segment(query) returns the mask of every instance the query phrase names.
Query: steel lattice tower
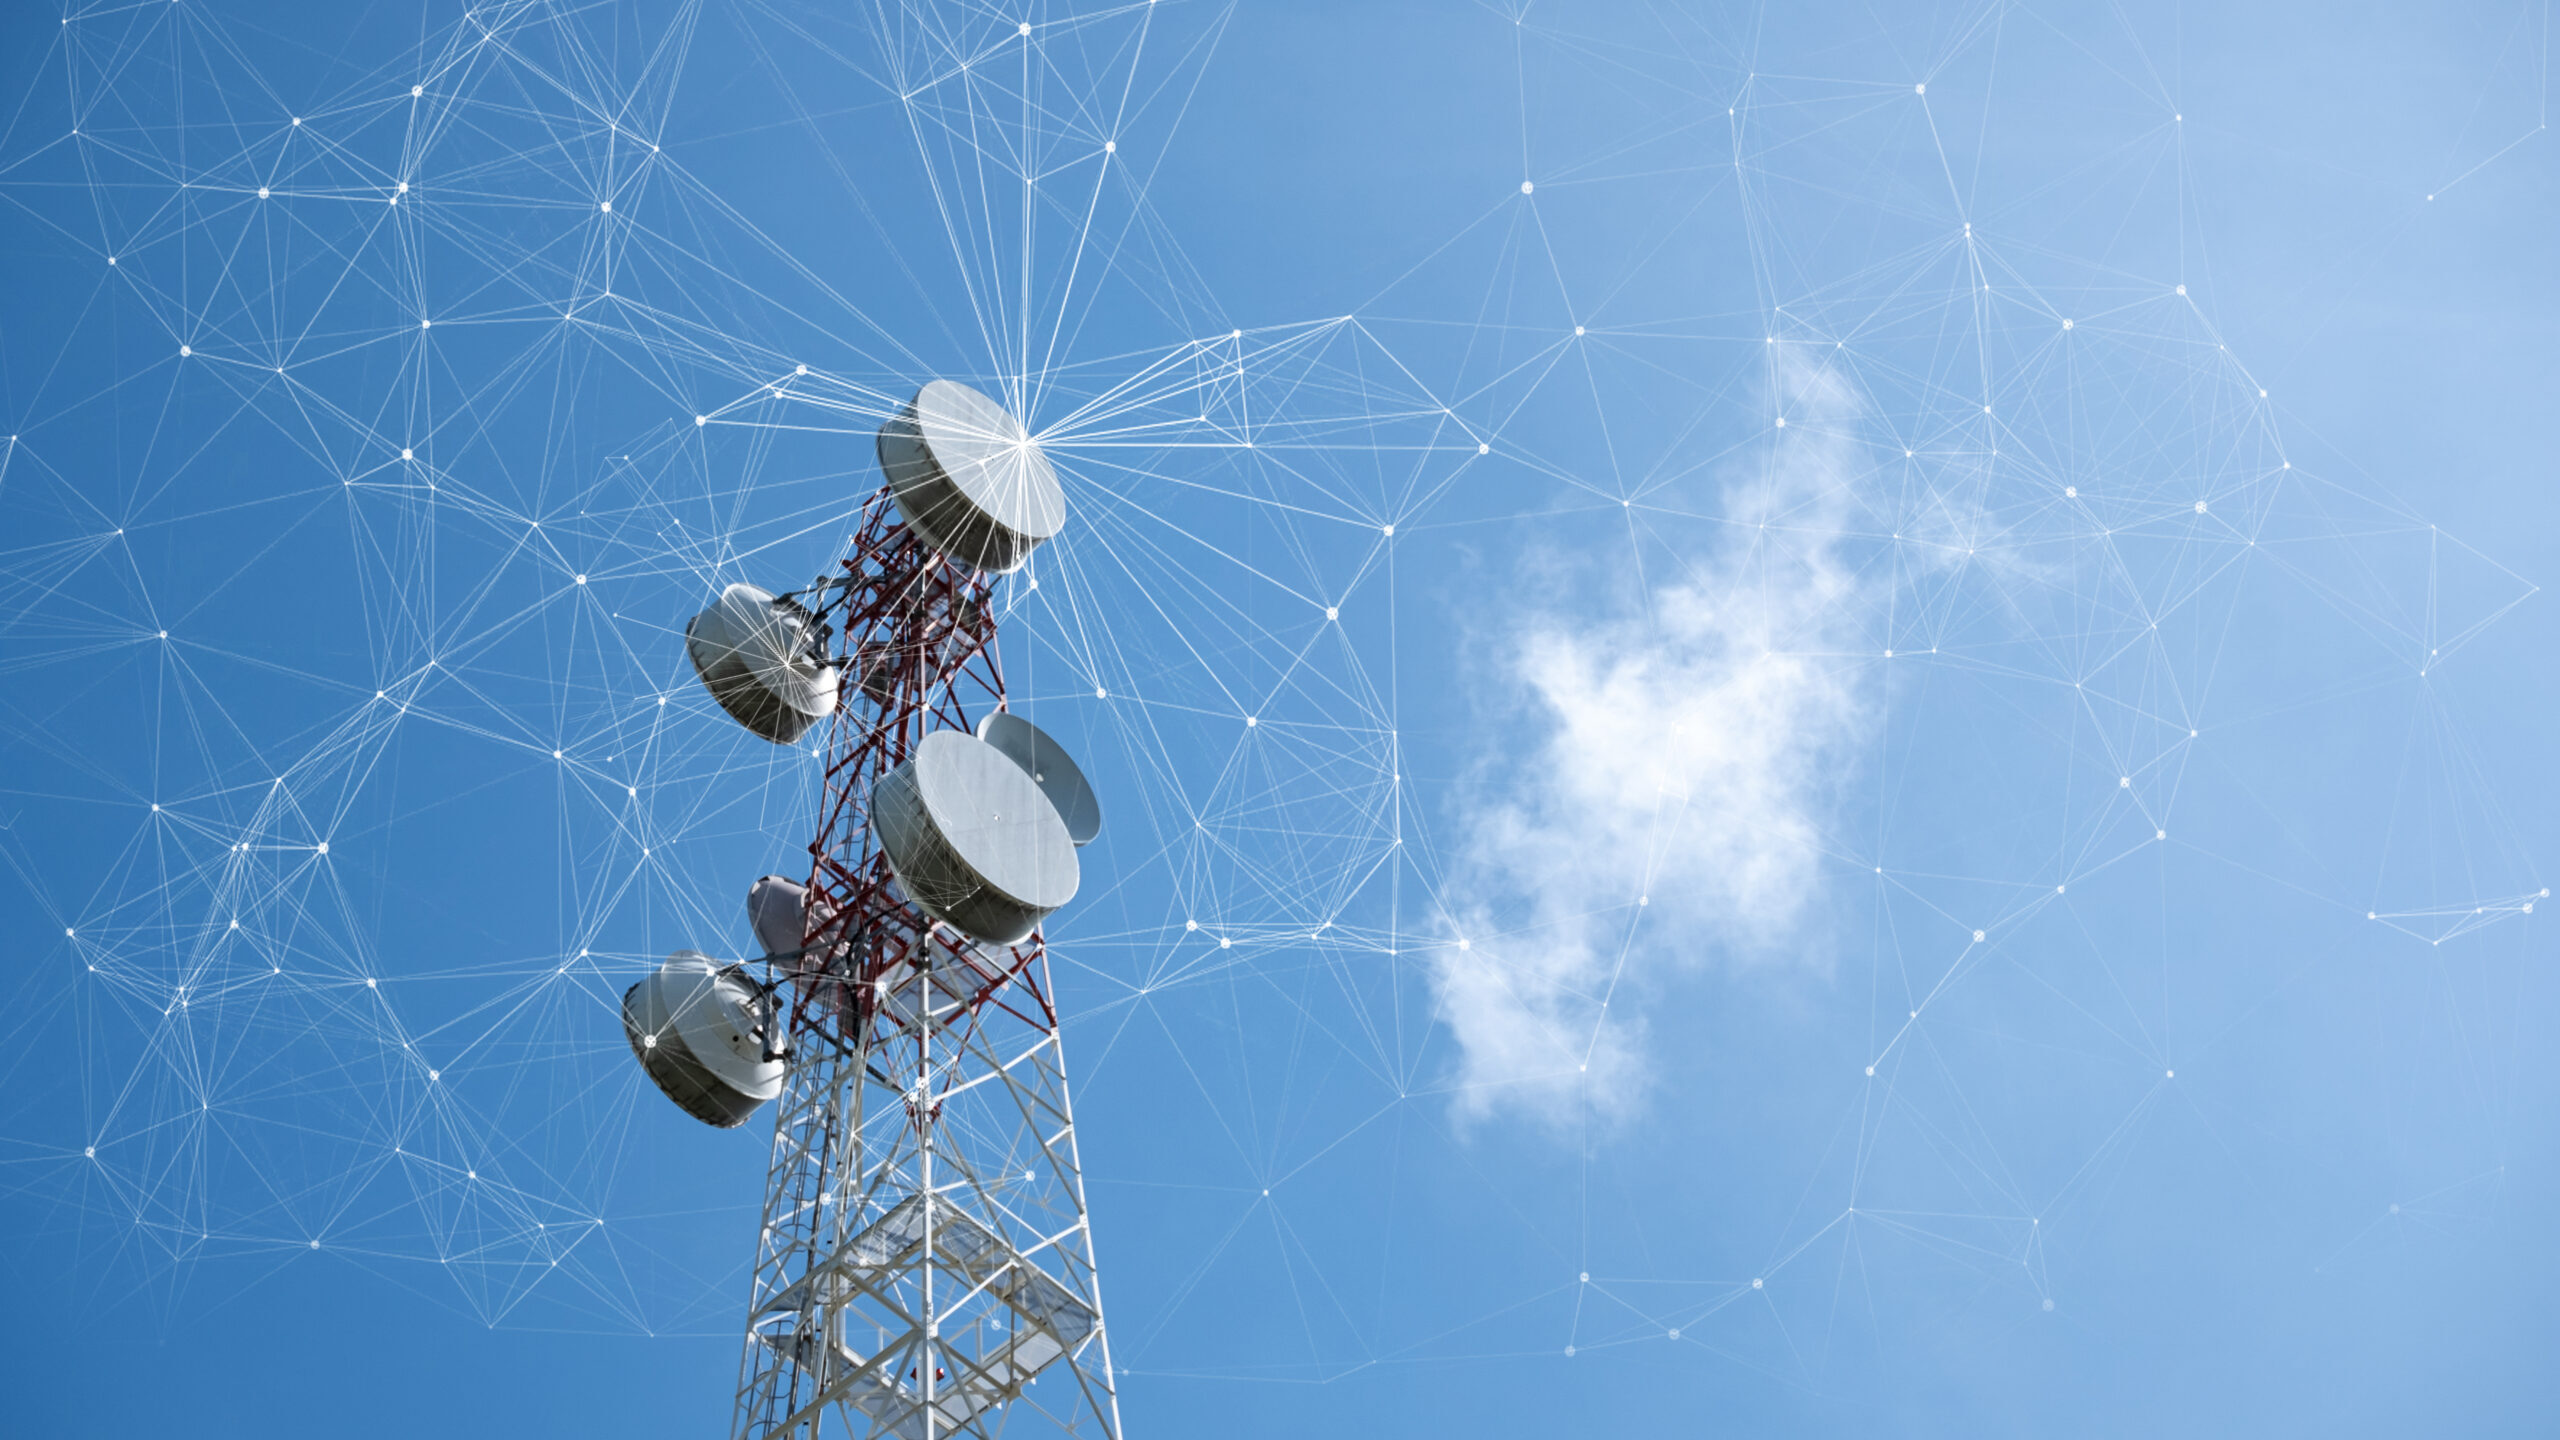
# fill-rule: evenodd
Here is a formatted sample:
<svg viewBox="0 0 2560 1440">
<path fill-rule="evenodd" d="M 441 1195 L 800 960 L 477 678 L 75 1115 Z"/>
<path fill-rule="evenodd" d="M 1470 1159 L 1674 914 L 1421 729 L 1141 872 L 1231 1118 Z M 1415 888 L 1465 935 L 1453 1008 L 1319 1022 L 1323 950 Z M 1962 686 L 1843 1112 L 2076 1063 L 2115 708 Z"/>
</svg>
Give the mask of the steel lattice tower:
<svg viewBox="0 0 2560 1440">
<path fill-rule="evenodd" d="M 1059 1030 L 1042 935 L 995 947 L 938 922 L 899 889 L 868 814 L 875 786 L 937 729 L 964 730 L 1008 703 L 996 643 L 991 577 L 932 547 L 905 523 L 887 486 L 869 504 L 851 556 L 817 593 L 814 609 L 841 637 L 843 700 L 830 723 L 820 826 L 813 842 L 803 950 L 777 963 L 777 1002 L 788 1003 L 790 1066 L 779 1100 L 733 1429 L 739 1440 L 821 1435 L 831 1412 L 853 1437 L 996 1436 L 1018 1426 L 1117 1440 L 1120 1427 Z"/>
</svg>

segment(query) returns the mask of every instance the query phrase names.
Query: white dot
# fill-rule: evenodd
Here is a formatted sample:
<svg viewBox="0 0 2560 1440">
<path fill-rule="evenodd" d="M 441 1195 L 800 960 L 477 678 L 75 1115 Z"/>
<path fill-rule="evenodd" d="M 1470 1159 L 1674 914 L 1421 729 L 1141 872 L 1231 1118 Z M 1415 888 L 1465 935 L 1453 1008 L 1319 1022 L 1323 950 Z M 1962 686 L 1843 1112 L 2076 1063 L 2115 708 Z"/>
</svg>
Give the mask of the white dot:
<svg viewBox="0 0 2560 1440">
<path fill-rule="evenodd" d="M 2120 777 L 2120 788 L 2129 788 L 2130 782 L 2129 777 Z"/>
<path fill-rule="evenodd" d="M 1106 141 L 1104 148 L 1106 154 L 1116 154 L 1116 140 Z"/>
<path fill-rule="evenodd" d="M 1219 941 L 1219 945 L 1221 949 L 1231 948 L 1233 940 L 1229 937 L 1221 937 Z"/>
<path fill-rule="evenodd" d="M 322 855 L 327 855 L 329 852 L 329 843 L 325 841 L 318 843 L 316 847 L 316 853 Z"/>
<path fill-rule="evenodd" d="M 2054 1308 L 2054 1301 L 2048 1298 L 2041 1302 L 2043 1311 L 2051 1312 Z"/>
<path fill-rule="evenodd" d="M 1383 527 L 1383 534 L 1388 537 L 1392 537 L 1395 531 L 1394 524 L 1388 524 Z"/>
<path fill-rule="evenodd" d="M 414 459 L 414 453 L 412 448 L 404 448 L 401 453 L 401 459 L 404 461 L 410 461 Z"/>
<path fill-rule="evenodd" d="M 1338 607 L 1328 606 L 1325 612 L 1325 616 L 1329 621 L 1338 619 Z"/>
<path fill-rule="evenodd" d="M 600 203 L 600 213 L 610 214 L 612 210 L 612 206 L 610 200 L 605 200 Z"/>
<path fill-rule="evenodd" d="M 1245 722 L 1249 729 L 1258 726 L 1258 717 L 1252 716 L 1247 716 Z"/>
<path fill-rule="evenodd" d="M 108 262 L 111 267 L 116 266 L 118 262 L 117 258 L 111 256 Z"/>
<path fill-rule="evenodd" d="M 1753 1289 L 1758 1290 L 1762 1289 L 1764 1285 L 1763 1279 L 1755 1278 L 1751 1283 Z"/>
<path fill-rule="evenodd" d="M 694 416 L 694 422 L 697 427 L 701 427 L 707 424 L 707 417 L 700 415 Z"/>
<path fill-rule="evenodd" d="M 2065 492 L 2067 498 L 2077 498 L 2077 491 L 2076 486 L 2067 486 Z"/>
<path fill-rule="evenodd" d="M 1199 928 L 1196 920 L 1186 920 L 1185 928 L 1187 932 L 1191 931 L 1195 931 Z"/>
<path fill-rule="evenodd" d="M 2187 293 L 2187 287 L 2182 284 L 2175 287 L 2175 293 L 2180 296 L 2185 296 Z"/>
<path fill-rule="evenodd" d="M 1785 417 L 1781 416 L 1776 419 L 1776 428 L 1785 428 L 1787 424 Z"/>
<path fill-rule="evenodd" d="M 1489 454 L 1489 443 L 1480 442 L 1478 449 L 1479 455 Z"/>
<path fill-rule="evenodd" d="M 2194 503 L 2193 509 L 2195 513 L 2202 514 L 2207 512 L 2207 502 L 2203 500 L 2199 500 Z"/>
<path fill-rule="evenodd" d="M 2159 829 L 2155 831 L 2155 840 L 2165 840 L 2166 836 L 2165 829 Z"/>
<path fill-rule="evenodd" d="M 1534 188 L 1533 182 L 1524 179 L 1520 186 L 1520 193 L 1525 195 L 1533 192 Z"/>
<path fill-rule="evenodd" d="M 268 187 L 261 186 L 257 192 L 257 196 L 262 200 L 270 198 L 270 191 Z"/>
<path fill-rule="evenodd" d="M 1977 929 L 1972 932 L 1973 940 L 1978 943 L 1985 940 L 1986 934 L 1984 930 Z"/>
<path fill-rule="evenodd" d="M 440 1070 L 430 1069 L 430 1078 L 431 1082 L 440 1081 Z"/>
<path fill-rule="evenodd" d="M 421 318 L 421 330 L 432 328 L 432 320 L 429 318 Z"/>
<path fill-rule="evenodd" d="M 1569 1358 L 1576 1354 L 1576 1347 L 1572 1345 L 1567 1345 L 1564 1349 L 1565 1356 Z"/>
<path fill-rule="evenodd" d="M 1098 686 L 1094 693 L 1097 699 L 1107 698 L 1107 691 Z"/>
<path fill-rule="evenodd" d="M 411 93 L 413 98 L 422 96 L 423 88 L 421 85 L 413 85 Z"/>
<path fill-rule="evenodd" d="M 191 357 L 193 352 L 191 346 L 182 344 L 179 354 L 183 357 Z"/>
<path fill-rule="evenodd" d="M 2169 1069 L 2165 1071 L 2165 1078 L 2172 1079 L 2176 1078 L 2174 1069 Z"/>
<path fill-rule="evenodd" d="M 1915 83 L 1915 94 L 1921 95 L 1925 95 L 1925 83 Z"/>
<path fill-rule="evenodd" d="M 1865 1074 L 1871 1078 L 1875 1073 L 1875 1067 L 1870 1065 L 1865 1068 Z"/>
<path fill-rule="evenodd" d="M 164 630 L 157 632 L 159 639 L 164 640 L 168 639 L 168 632 Z"/>
<path fill-rule="evenodd" d="M 368 989 L 378 989 L 378 980 L 373 977 L 367 977 L 366 984 Z"/>
<path fill-rule="evenodd" d="M 1582 325 L 1576 325 L 1574 334 L 1578 337 L 1586 335 L 1586 327 Z"/>
<path fill-rule="evenodd" d="M 582 586 L 588 583 L 588 577 L 583 574 L 579 574 L 574 577 L 576 584 Z"/>
<path fill-rule="evenodd" d="M 1018 34 L 1022 36 L 1026 36 L 1030 35 L 1032 27 L 1027 21 L 1021 23 L 1018 28 Z"/>
<path fill-rule="evenodd" d="M 2071 319 L 2067 318 L 2062 321 L 2062 327 L 2067 331 L 2074 328 L 2075 322 Z"/>
<path fill-rule="evenodd" d="M 95 1153 L 94 1147 L 86 1147 L 84 1150 L 84 1157 L 94 1159 Z"/>
<path fill-rule="evenodd" d="M 410 186 L 406 180 L 398 182 L 396 189 L 398 194 L 405 194 L 409 192 Z"/>
</svg>

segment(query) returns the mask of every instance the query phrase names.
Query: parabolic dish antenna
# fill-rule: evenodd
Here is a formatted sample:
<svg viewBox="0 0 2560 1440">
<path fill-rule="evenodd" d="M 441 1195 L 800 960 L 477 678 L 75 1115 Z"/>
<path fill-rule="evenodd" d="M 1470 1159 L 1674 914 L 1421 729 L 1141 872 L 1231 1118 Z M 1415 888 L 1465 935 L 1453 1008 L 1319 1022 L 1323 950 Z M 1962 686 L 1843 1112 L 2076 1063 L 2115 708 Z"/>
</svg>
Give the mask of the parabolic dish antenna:
<svg viewBox="0 0 2560 1440">
<path fill-rule="evenodd" d="M 794 601 L 780 599 L 749 583 L 729 585 L 716 602 L 687 624 L 687 654 L 706 687 L 731 716 L 754 733 L 777 744 L 789 744 L 836 708 L 839 687 L 837 670 L 823 657 L 816 619 Z"/>
<path fill-rule="evenodd" d="M 878 431 L 877 452 L 902 520 L 931 546 L 982 571 L 1003 572 L 1017 568 L 1037 546 L 1055 536 L 1065 523 L 1065 499 L 1052 467 L 1020 422 L 998 403 L 965 384 L 937 379 L 924 385 L 913 400 Z"/>
<path fill-rule="evenodd" d="M 911 758 L 882 778 L 872 793 L 871 819 L 892 868 L 908 895 L 935 917 L 988 944 L 1013 944 L 1027 937 L 1045 916 L 1074 898 L 1079 882 L 1079 862 L 1064 820 L 1029 773 L 993 746 L 963 731 L 943 730 L 925 735 Z"/>
<path fill-rule="evenodd" d="M 748 906 L 751 928 L 768 956 L 796 955 L 800 951 L 806 928 L 809 893 L 806 886 L 783 876 L 769 874 L 759 878 L 750 889 Z"/>
<path fill-rule="evenodd" d="M 1009 711 L 990 712 L 979 724 L 976 734 L 1029 774 L 1058 813 L 1073 844 L 1081 848 L 1097 836 L 1101 822 L 1100 804 L 1093 788 L 1062 746 L 1027 720 Z"/>
<path fill-rule="evenodd" d="M 764 1059 L 772 1019 L 765 994 L 736 966 L 722 967 L 697 951 L 680 951 L 625 993 L 622 1015 L 628 1041 L 650 1078 L 689 1115 L 719 1128 L 735 1128 L 780 1091 L 786 1066 L 781 1059 Z"/>
</svg>

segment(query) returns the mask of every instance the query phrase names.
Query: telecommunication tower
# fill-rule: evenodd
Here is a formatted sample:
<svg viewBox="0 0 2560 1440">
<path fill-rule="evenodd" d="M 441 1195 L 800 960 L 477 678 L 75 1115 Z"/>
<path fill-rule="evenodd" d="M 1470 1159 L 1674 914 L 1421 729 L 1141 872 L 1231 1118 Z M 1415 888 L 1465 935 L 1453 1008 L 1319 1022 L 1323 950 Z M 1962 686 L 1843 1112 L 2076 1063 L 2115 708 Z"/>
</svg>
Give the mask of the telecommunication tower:
<svg viewBox="0 0 2560 1440">
<path fill-rule="evenodd" d="M 749 893 L 764 974 L 682 951 L 625 996 L 625 1029 L 645 1070 L 687 1112 L 713 1125 L 739 1126 L 767 1099 L 779 1102 L 733 1421 L 737 1440 L 843 1434 L 904 1440 L 1058 1432 L 1118 1440 L 1119 1418 L 1042 922 L 1078 889 L 1078 849 L 1099 830 L 1099 802 L 1065 750 L 1010 709 L 996 642 L 995 583 L 1064 525 L 1064 497 L 1047 459 L 1012 414 L 974 389 L 937 379 L 879 430 L 884 476 L 839 571 L 787 596 L 734 584 L 687 628 L 688 653 L 707 688 L 740 724 L 781 745 L 825 725 L 822 797 L 806 881 L 767 875 Z"/>
</svg>

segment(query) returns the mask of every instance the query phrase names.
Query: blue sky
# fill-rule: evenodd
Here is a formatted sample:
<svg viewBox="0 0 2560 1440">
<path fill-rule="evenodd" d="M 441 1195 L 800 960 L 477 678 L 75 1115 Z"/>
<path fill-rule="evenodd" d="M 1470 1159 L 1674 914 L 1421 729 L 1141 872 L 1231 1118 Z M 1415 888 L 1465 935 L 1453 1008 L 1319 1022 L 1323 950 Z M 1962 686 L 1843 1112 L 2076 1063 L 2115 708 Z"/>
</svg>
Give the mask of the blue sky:
<svg viewBox="0 0 2560 1440">
<path fill-rule="evenodd" d="M 940 373 L 1003 392 L 1044 436 L 1068 486 L 1070 529 L 1005 596 L 1014 693 L 1086 761 L 1109 820 L 1052 935 L 1122 1409 L 1131 1433 L 1410 1427 L 1425 1433 L 2537 1433 L 2549 1411 L 2553 1099 L 2542 718 L 2548 711 L 2553 166 L 2544 6 L 1804 9 L 1352 5 L 490 9 L 230 6 L 9 12 L 0 162 L 0 905 L 11 1021 L 0 1135 L 10 1409 L 62 1434 L 184 1421 L 213 1433 L 714 1430 L 726 1420 L 763 1147 L 686 1121 L 630 1065 L 613 1003 L 671 949 L 743 950 L 743 891 L 805 841 L 810 762 L 729 727 L 684 671 L 681 621 L 733 579 L 783 588 L 827 565 L 866 492 L 879 405 Z"/>
</svg>

